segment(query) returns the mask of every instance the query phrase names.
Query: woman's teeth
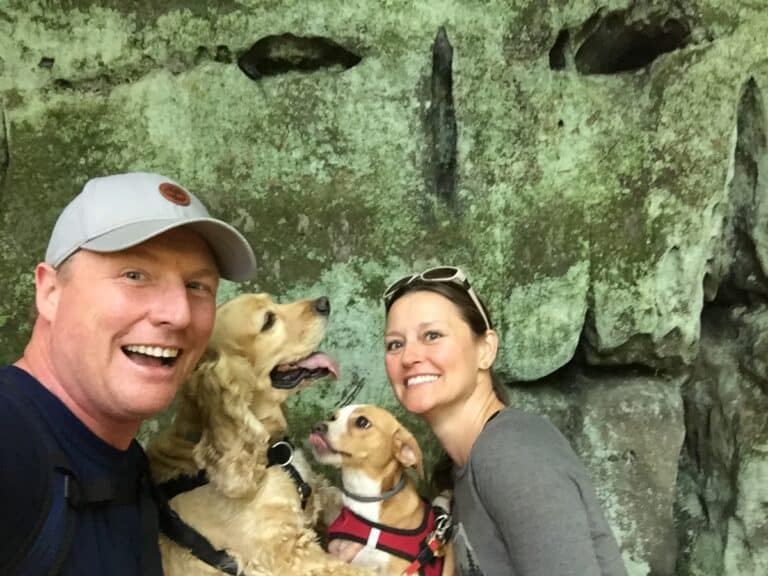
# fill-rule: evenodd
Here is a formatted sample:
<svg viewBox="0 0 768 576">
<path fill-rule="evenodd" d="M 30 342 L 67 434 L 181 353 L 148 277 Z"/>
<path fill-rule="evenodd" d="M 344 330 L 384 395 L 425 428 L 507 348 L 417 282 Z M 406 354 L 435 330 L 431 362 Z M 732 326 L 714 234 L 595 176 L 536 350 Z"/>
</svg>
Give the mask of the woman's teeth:
<svg viewBox="0 0 768 576">
<path fill-rule="evenodd" d="M 158 358 L 175 358 L 179 353 L 179 348 L 170 348 L 146 346 L 142 345 L 131 345 L 124 348 L 129 352 L 141 354 Z"/>
<path fill-rule="evenodd" d="M 407 379 L 406 386 L 421 384 L 434 381 L 438 379 L 438 375 L 418 375 L 420 376 L 415 376 Z"/>
</svg>

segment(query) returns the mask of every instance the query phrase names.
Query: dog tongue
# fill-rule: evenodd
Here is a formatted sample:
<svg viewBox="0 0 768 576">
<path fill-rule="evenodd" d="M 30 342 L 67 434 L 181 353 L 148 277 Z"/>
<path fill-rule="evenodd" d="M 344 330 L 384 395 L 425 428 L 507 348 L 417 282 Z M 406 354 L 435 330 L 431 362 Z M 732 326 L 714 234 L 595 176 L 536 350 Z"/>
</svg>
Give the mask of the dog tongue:
<svg viewBox="0 0 768 576">
<path fill-rule="evenodd" d="M 338 379 L 339 375 L 339 365 L 327 355 L 321 352 L 316 352 L 301 361 L 296 363 L 296 367 L 304 368 L 309 370 L 326 369 L 332 374 L 334 378 Z"/>
<path fill-rule="evenodd" d="M 330 447 L 322 436 L 314 432 L 309 435 L 309 441 L 312 446 L 317 453 L 320 454 L 330 451 Z"/>
</svg>

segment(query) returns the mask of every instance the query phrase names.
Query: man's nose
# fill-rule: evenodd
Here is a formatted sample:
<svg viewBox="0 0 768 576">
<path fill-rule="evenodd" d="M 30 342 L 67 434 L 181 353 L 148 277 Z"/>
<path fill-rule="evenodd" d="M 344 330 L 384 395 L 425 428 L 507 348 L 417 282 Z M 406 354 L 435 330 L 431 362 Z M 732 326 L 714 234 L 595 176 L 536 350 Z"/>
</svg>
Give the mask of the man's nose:
<svg viewBox="0 0 768 576">
<path fill-rule="evenodd" d="M 157 294 L 154 295 L 154 301 L 152 307 L 152 322 L 159 324 L 165 324 L 180 328 L 186 327 L 190 323 L 191 317 L 191 309 L 187 287 L 183 282 L 168 282 L 158 287 Z"/>
</svg>

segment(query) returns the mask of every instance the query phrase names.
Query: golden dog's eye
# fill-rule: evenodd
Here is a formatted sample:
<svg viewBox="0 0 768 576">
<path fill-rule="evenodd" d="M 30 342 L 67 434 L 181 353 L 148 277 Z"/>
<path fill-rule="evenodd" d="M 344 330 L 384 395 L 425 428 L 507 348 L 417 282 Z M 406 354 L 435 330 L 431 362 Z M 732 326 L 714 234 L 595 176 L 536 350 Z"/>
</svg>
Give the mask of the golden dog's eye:
<svg viewBox="0 0 768 576">
<path fill-rule="evenodd" d="M 264 321 L 261 331 L 266 331 L 270 329 L 275 323 L 276 319 L 276 313 L 269 311 L 265 315 Z"/>
<path fill-rule="evenodd" d="M 365 429 L 372 427 L 370 422 L 367 418 L 363 416 L 359 416 L 355 421 L 355 424 L 358 428 Z"/>
</svg>

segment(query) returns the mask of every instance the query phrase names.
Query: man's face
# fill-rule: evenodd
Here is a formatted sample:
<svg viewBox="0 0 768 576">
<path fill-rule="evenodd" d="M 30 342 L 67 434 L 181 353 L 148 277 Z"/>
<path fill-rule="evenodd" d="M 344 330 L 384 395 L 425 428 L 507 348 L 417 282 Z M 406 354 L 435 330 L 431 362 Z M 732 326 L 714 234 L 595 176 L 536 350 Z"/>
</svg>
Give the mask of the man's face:
<svg viewBox="0 0 768 576">
<path fill-rule="evenodd" d="M 194 366 L 204 350 L 214 324 L 219 274 L 209 246 L 190 229 L 179 228 L 160 235 L 137 246 L 115 253 L 98 253 L 82 250 L 73 255 L 56 275 L 50 331 L 49 350 L 53 373 L 72 400 L 95 419 L 108 422 L 131 422 L 143 420 L 167 407 L 183 380 Z"/>
</svg>

